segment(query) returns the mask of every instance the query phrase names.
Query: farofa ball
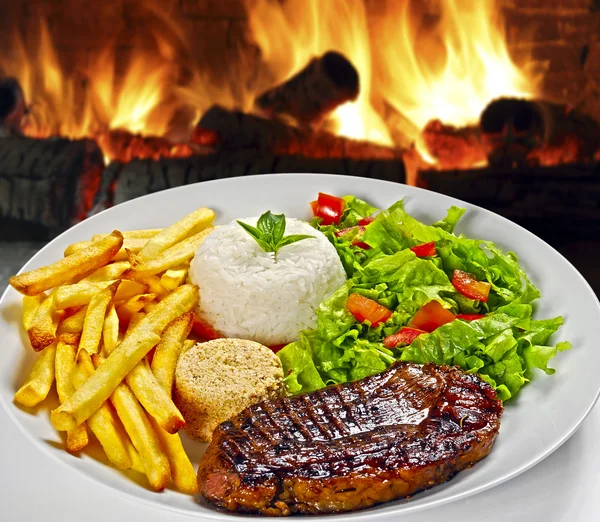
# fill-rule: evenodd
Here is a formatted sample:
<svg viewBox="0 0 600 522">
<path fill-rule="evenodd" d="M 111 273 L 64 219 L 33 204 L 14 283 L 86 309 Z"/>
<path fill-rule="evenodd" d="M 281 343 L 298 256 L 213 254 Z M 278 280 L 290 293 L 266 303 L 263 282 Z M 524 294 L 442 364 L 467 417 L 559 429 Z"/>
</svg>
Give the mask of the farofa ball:
<svg viewBox="0 0 600 522">
<path fill-rule="evenodd" d="M 181 357 L 176 367 L 174 399 L 186 422 L 185 432 L 191 437 L 202 442 L 210 442 L 214 429 L 221 423 L 240 413 L 243 409 L 263 400 L 280 397 L 284 393 L 283 371 L 279 358 L 268 348 L 256 342 L 238 339 L 219 339 L 197 344 Z"/>
</svg>

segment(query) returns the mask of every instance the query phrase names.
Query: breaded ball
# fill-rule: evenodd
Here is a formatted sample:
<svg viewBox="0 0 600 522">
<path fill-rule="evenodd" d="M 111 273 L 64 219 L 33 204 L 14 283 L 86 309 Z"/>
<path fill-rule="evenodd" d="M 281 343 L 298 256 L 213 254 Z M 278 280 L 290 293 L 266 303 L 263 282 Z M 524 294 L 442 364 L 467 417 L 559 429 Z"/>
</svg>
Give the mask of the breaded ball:
<svg viewBox="0 0 600 522">
<path fill-rule="evenodd" d="M 197 344 L 180 357 L 176 370 L 174 399 L 186 422 L 185 430 L 191 438 L 204 442 L 210 442 L 214 430 L 219 424 L 240 413 L 243 409 L 263 400 L 280 397 L 284 393 L 283 370 L 279 358 L 268 348 L 256 342 L 238 339 L 219 339 Z"/>
</svg>

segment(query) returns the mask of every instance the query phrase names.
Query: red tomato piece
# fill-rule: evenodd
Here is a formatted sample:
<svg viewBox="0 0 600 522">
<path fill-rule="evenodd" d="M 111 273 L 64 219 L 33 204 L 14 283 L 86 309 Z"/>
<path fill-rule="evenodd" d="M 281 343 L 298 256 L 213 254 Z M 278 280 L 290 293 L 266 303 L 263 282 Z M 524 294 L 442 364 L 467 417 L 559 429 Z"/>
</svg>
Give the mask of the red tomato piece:
<svg viewBox="0 0 600 522">
<path fill-rule="evenodd" d="M 457 314 L 455 319 L 461 319 L 467 321 L 471 321 L 480 319 L 486 316 L 483 314 Z"/>
<path fill-rule="evenodd" d="M 275 353 L 276 353 L 288 345 L 286 344 L 281 344 L 277 345 L 269 346 L 270 349 Z"/>
<path fill-rule="evenodd" d="M 417 257 L 431 257 L 436 255 L 435 241 L 418 245 L 410 248 L 411 251 L 414 252 Z"/>
<path fill-rule="evenodd" d="M 422 330 L 426 332 L 431 332 L 444 324 L 451 322 L 455 319 L 455 315 L 444 307 L 436 300 L 432 300 L 421 307 L 417 312 L 409 324 L 410 327 Z"/>
<path fill-rule="evenodd" d="M 213 328 L 212 326 L 195 315 L 194 320 L 192 327 L 192 332 L 199 337 L 207 341 L 216 339 L 223 338 L 223 335 Z"/>
<path fill-rule="evenodd" d="M 385 346 L 389 348 L 393 348 L 401 343 L 409 345 L 421 334 L 426 333 L 425 331 L 409 327 L 402 327 L 400 331 L 394 334 L 388 336 L 384 338 L 383 342 Z"/>
<path fill-rule="evenodd" d="M 371 248 L 368 244 L 362 241 L 361 241 L 357 238 L 353 240 L 352 245 L 356 246 L 363 249 L 367 250 Z"/>
<path fill-rule="evenodd" d="M 458 292 L 471 299 L 479 300 L 484 302 L 487 301 L 491 287 L 491 283 L 479 281 L 471 274 L 460 270 L 455 270 L 452 279 L 452 283 Z"/>
<path fill-rule="evenodd" d="M 321 224 L 324 225 L 338 224 L 342 216 L 345 207 L 345 203 L 343 199 L 324 193 L 319 193 L 317 202 L 311 202 L 311 206 L 315 217 L 323 218 Z"/>
<path fill-rule="evenodd" d="M 361 322 L 369 321 L 373 327 L 385 322 L 390 318 L 393 312 L 375 301 L 353 292 L 349 297 L 346 303 L 347 310 L 351 312 L 356 319 Z"/>
<path fill-rule="evenodd" d="M 358 225 L 361 226 L 366 226 L 373 222 L 375 218 L 371 217 L 367 217 L 358 221 Z"/>
</svg>

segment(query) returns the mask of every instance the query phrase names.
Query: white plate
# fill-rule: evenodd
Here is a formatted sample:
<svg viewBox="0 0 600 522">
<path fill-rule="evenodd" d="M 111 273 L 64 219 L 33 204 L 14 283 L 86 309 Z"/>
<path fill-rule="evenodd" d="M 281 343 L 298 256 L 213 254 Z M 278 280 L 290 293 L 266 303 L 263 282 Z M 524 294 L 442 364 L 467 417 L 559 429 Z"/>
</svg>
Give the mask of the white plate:
<svg viewBox="0 0 600 522">
<path fill-rule="evenodd" d="M 594 405 L 600 389 L 597 373 L 600 363 L 597 340 L 600 336 L 600 306 L 591 288 L 569 262 L 544 242 L 522 228 L 490 212 L 445 196 L 415 188 L 381 181 L 332 175 L 282 174 L 229 179 L 182 187 L 144 197 L 118 206 L 89 219 L 67 231 L 39 252 L 22 270 L 29 270 L 58 260 L 67 245 L 113 229 L 157 228 L 170 224 L 200 206 L 210 206 L 217 211 L 218 223 L 225 223 L 240 216 L 257 215 L 269 209 L 299 218 L 309 218 L 308 204 L 319 191 L 340 195 L 353 194 L 383 208 L 407 196 L 406 210 L 428 223 L 443 217 L 446 208 L 454 204 L 467 207 L 468 211 L 456 231 L 468 236 L 494 240 L 500 247 L 517 252 L 524 268 L 543 294 L 536 311 L 538 317 L 564 316 L 566 325 L 559 331 L 560 339 L 572 341 L 573 349 L 558 356 L 553 362 L 558 371 L 553 377 L 538 373 L 515 402 L 510 402 L 503 417 L 500 434 L 490 455 L 470 470 L 462 472 L 449 482 L 406 500 L 388 503 L 365 511 L 335 516 L 340 519 L 387 518 L 460 499 L 497 485 L 521 473 L 551 454 L 573 434 Z M 169 490 L 160 494 L 153 493 L 107 465 L 97 456 L 74 457 L 63 451 L 61 439 L 50 425 L 47 408 L 36 412 L 24 411 L 12 402 L 13 395 L 34 360 L 34 354 L 26 346 L 26 336 L 21 325 L 21 296 L 9 287 L 0 301 L 0 337 L 2 344 L 0 363 L 0 398 L 7 413 L 0 416 L 4 423 L 10 418 L 31 442 L 31 451 L 14 454 L 9 440 L 0 446 L 3 475 L 14 466 L 36 466 L 40 450 L 51 456 L 56 480 L 67 486 L 81 480 L 81 473 L 103 485 L 160 509 L 167 509 L 208 519 L 248 519 L 218 512 L 190 497 Z M 19 520 L 19 506 L 7 498 L 1 507 L 8 520 Z M 188 447 L 197 464 L 202 447 L 190 442 Z M 108 490 L 99 487 L 89 490 L 94 497 L 109 496 Z M 56 499 L 52 514 L 61 520 L 61 499 Z M 118 516 L 106 506 L 106 517 Z"/>
</svg>

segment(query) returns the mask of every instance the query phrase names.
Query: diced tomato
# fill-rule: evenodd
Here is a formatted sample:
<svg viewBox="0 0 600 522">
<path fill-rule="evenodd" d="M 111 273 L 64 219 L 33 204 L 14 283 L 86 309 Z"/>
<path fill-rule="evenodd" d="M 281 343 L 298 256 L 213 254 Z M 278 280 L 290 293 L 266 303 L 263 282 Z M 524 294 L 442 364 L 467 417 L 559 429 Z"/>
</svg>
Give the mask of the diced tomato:
<svg viewBox="0 0 600 522">
<path fill-rule="evenodd" d="M 375 218 L 371 217 L 367 217 L 358 221 L 358 225 L 361 226 L 366 226 L 373 222 Z"/>
<path fill-rule="evenodd" d="M 362 241 L 361 242 L 359 238 L 355 238 L 352 243 L 353 245 L 363 249 L 367 250 L 371 248 L 368 244 Z"/>
<path fill-rule="evenodd" d="M 324 225 L 338 224 L 342 216 L 345 207 L 345 203 L 343 199 L 324 193 L 319 193 L 317 201 L 311 202 L 311 207 L 315 217 L 323 218 L 321 224 Z"/>
<path fill-rule="evenodd" d="M 471 274 L 460 270 L 455 270 L 452 279 L 452 283 L 458 292 L 467 297 L 472 299 L 479 300 L 484 302 L 487 301 L 491 287 L 491 283 L 479 281 Z"/>
<path fill-rule="evenodd" d="M 281 344 L 277 345 L 269 346 L 270 349 L 275 353 L 276 353 L 288 345 L 286 344 Z"/>
<path fill-rule="evenodd" d="M 207 341 L 216 339 L 223 338 L 223 336 L 209 324 L 204 321 L 195 314 L 194 321 L 192 327 L 192 332 L 199 337 Z"/>
<path fill-rule="evenodd" d="M 394 334 L 388 336 L 384 338 L 383 342 L 385 346 L 389 348 L 393 348 L 400 344 L 411 344 L 420 334 L 426 333 L 425 331 L 409 327 L 402 327 L 400 331 Z"/>
<path fill-rule="evenodd" d="M 351 293 L 346 303 L 347 310 L 351 312 L 356 319 L 361 322 L 368 321 L 375 327 L 382 323 L 386 322 L 391 316 L 393 312 L 375 301 L 355 293 Z"/>
<path fill-rule="evenodd" d="M 418 245 L 410 248 L 411 251 L 414 252 L 417 257 L 431 257 L 436 255 L 435 241 Z"/>
<path fill-rule="evenodd" d="M 486 316 L 483 314 L 457 314 L 455 319 L 461 319 L 467 321 L 471 321 L 480 319 Z"/>
<path fill-rule="evenodd" d="M 432 300 L 421 307 L 417 312 L 409 324 L 409 326 L 427 332 L 431 332 L 441 326 L 454 320 L 455 316 L 453 313 L 446 309 L 436 300 Z"/>
<path fill-rule="evenodd" d="M 357 230 L 359 235 L 363 234 L 366 230 L 365 227 L 361 226 L 355 226 L 347 228 L 346 228 L 336 231 L 335 234 L 336 237 L 341 237 L 349 233 L 350 232 Z"/>
</svg>

